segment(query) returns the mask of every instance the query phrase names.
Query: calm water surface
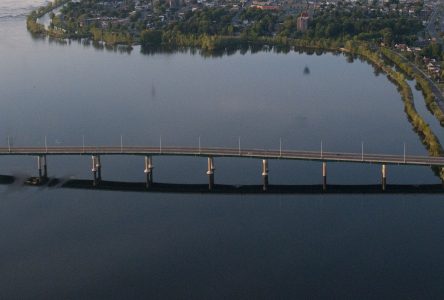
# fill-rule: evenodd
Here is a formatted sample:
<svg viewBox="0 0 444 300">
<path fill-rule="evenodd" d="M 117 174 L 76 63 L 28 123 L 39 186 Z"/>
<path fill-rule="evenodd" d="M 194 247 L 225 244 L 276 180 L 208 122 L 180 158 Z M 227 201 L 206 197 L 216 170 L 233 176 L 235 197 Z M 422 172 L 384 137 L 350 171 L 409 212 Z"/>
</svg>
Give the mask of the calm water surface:
<svg viewBox="0 0 444 300">
<path fill-rule="evenodd" d="M 0 189 L 0 296 L 5 299 L 160 298 L 190 299 L 227 298 L 440 298 L 444 291 L 444 207 L 442 196 L 363 196 L 303 196 L 183 195 L 107 192 L 23 187 L 17 183 Z M 24 27 L 24 14 L 43 1 L 2 1 L 0 6 L 0 144 L 6 145 L 8 136 L 12 136 L 14 145 L 43 145 L 46 135 L 50 145 L 81 145 L 83 135 L 87 145 L 118 145 L 122 134 L 125 145 L 158 145 L 160 135 L 164 145 L 197 146 L 199 135 L 204 146 L 236 146 L 240 135 L 242 147 L 278 148 L 281 137 L 285 149 L 319 150 L 322 139 L 325 150 L 360 151 L 362 141 L 366 152 L 402 153 L 404 141 L 410 154 L 427 154 L 407 120 L 396 88 L 383 76 L 375 76 L 372 67 L 360 61 L 348 63 L 344 56 L 324 55 L 261 53 L 208 58 L 189 53 L 141 55 L 137 47 L 131 54 L 96 49 L 74 41 L 67 45 L 30 38 Z M 195 183 L 206 182 L 206 159 L 188 158 L 155 158 L 155 179 L 159 181 Z M 260 182 L 260 162 L 255 160 L 216 159 L 216 182 L 249 185 Z M 320 163 L 272 161 L 270 165 L 270 183 L 320 183 Z M 378 183 L 380 174 L 379 166 L 329 164 L 329 181 L 333 183 Z M 104 157 L 103 170 L 105 179 L 143 181 L 143 159 L 135 157 Z M 89 178 L 90 160 L 82 157 L 56 158 L 49 157 L 49 175 L 65 178 Z M 438 183 L 430 168 L 393 167 L 389 166 L 389 183 Z M 36 173 L 34 157 L 0 158 L 0 172 L 23 178 Z M 415 93 L 416 104 L 424 115 L 421 93 Z M 442 136 L 441 127 L 432 125 L 438 136 Z M 303 75 L 304 66 L 310 67 L 310 75 Z"/>
</svg>

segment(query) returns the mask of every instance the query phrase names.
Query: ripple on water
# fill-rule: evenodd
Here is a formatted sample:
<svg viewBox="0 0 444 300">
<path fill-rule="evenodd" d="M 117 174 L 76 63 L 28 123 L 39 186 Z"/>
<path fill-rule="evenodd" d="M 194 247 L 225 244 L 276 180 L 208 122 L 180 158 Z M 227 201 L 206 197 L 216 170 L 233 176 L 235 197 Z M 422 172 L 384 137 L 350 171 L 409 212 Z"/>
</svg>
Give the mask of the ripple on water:
<svg viewBox="0 0 444 300">
<path fill-rule="evenodd" d="M 23 0 L 19 1 L 15 0 L 2 0 L 0 3 L 0 21 L 5 20 L 19 18 L 24 18 L 31 11 L 36 8 L 45 5 L 50 1 L 46 0 Z"/>
</svg>

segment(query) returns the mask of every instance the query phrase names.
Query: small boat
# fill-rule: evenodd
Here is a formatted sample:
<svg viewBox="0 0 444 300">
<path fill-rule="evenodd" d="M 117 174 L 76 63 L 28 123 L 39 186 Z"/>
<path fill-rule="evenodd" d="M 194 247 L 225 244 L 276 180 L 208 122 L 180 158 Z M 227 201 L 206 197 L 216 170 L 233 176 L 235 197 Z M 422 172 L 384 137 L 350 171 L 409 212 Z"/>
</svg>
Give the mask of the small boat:
<svg viewBox="0 0 444 300">
<path fill-rule="evenodd" d="M 303 72 L 305 76 L 306 75 L 310 74 L 310 70 L 306 65 Z"/>
</svg>

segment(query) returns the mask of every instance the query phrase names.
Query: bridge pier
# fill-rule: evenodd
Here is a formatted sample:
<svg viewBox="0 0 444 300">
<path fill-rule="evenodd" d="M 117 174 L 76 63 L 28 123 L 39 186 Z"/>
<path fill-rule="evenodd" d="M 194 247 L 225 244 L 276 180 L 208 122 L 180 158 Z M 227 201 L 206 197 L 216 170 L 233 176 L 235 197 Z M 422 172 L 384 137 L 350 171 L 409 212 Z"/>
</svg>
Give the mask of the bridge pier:
<svg viewBox="0 0 444 300">
<path fill-rule="evenodd" d="M 144 172 L 146 175 L 146 188 L 150 188 L 152 186 L 153 182 L 153 168 L 152 157 L 150 156 L 145 156 L 145 168 Z"/>
<path fill-rule="evenodd" d="M 98 175 L 97 177 L 98 170 L 97 166 L 99 165 L 97 162 L 97 156 L 94 156 L 93 154 L 92 159 L 92 170 L 91 170 L 93 174 L 93 186 L 97 186 L 99 182 Z"/>
<path fill-rule="evenodd" d="M 101 162 L 101 160 L 99 154 L 96 158 L 97 175 L 97 178 L 99 182 L 102 180 Z"/>
<path fill-rule="evenodd" d="M 386 181 L 386 177 L 387 173 L 386 166 L 385 164 L 382 164 L 381 172 L 382 178 L 382 190 L 384 191 L 386 190 L 386 186 L 387 182 Z"/>
<path fill-rule="evenodd" d="M 212 191 L 214 187 L 214 170 L 215 170 L 213 158 L 212 157 L 208 157 L 208 167 L 207 174 L 209 178 L 209 185 L 208 187 L 210 191 Z"/>
<path fill-rule="evenodd" d="M 47 158 L 45 154 L 43 157 L 43 176 L 44 178 L 48 178 L 47 162 Z"/>
<path fill-rule="evenodd" d="M 42 156 L 38 155 L 40 156 L 37 156 L 38 171 L 39 177 L 40 178 L 42 178 Z"/>
<path fill-rule="evenodd" d="M 322 168 L 323 184 L 323 191 L 325 192 L 327 189 L 327 166 L 326 162 L 322 162 Z"/>
<path fill-rule="evenodd" d="M 269 173 L 268 166 L 268 161 L 267 159 L 263 159 L 262 162 L 262 168 L 263 186 L 263 190 L 264 192 L 268 190 L 268 171 Z"/>
<path fill-rule="evenodd" d="M 37 157 L 38 168 L 39 178 L 41 179 L 46 178 L 48 177 L 47 170 L 46 155 L 40 155 L 38 156 Z"/>
</svg>

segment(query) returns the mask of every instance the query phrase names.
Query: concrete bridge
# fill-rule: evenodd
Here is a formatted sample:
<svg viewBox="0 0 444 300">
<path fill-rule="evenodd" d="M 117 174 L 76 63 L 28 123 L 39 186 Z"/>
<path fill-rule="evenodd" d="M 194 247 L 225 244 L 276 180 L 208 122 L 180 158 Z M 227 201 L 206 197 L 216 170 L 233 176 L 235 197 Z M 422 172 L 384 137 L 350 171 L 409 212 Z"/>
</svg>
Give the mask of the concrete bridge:
<svg viewBox="0 0 444 300">
<path fill-rule="evenodd" d="M 96 147 L 89 146 L 71 147 L 6 147 L 0 148 L 0 155 L 9 156 L 27 155 L 37 157 L 39 174 L 39 178 L 47 178 L 47 156 L 55 156 L 84 155 L 91 156 L 92 162 L 92 171 L 95 185 L 99 184 L 102 179 L 100 157 L 106 155 L 130 155 L 145 156 L 144 171 L 146 175 L 146 185 L 148 189 L 153 183 L 153 156 L 191 156 L 208 158 L 207 173 L 209 179 L 208 188 L 213 190 L 215 168 L 214 157 L 233 157 L 261 159 L 262 163 L 263 191 L 267 191 L 269 174 L 268 165 L 268 160 L 301 160 L 322 162 L 323 189 L 327 190 L 327 162 L 371 163 L 381 165 L 381 189 L 386 190 L 387 165 L 443 166 L 444 166 L 444 157 L 417 156 L 402 154 L 404 155 L 374 154 L 364 153 L 364 151 L 357 153 L 338 152 L 283 150 L 246 149 L 234 148 L 200 147 L 163 147 L 125 146 L 115 147 L 104 146 Z"/>
</svg>

